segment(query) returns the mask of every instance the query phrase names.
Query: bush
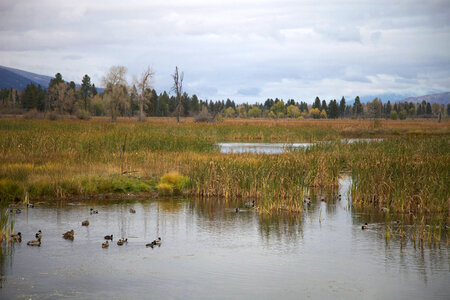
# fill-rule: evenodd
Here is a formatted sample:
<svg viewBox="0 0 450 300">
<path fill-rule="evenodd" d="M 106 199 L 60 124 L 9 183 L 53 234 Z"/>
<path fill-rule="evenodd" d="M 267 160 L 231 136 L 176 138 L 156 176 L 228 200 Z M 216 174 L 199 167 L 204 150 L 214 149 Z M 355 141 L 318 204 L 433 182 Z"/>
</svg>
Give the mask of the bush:
<svg viewBox="0 0 450 300">
<path fill-rule="evenodd" d="M 196 122 L 209 122 L 211 119 L 211 117 L 206 107 L 203 107 L 201 112 L 196 116 L 195 121 Z"/>
<path fill-rule="evenodd" d="M 161 177 L 159 184 L 157 186 L 158 191 L 162 194 L 165 195 L 177 193 L 181 192 L 181 190 L 190 186 L 190 180 L 188 177 L 180 175 L 179 173 L 175 172 L 170 172 Z"/>
<path fill-rule="evenodd" d="M 46 115 L 46 119 L 54 121 L 54 120 L 58 120 L 59 118 L 58 114 L 56 112 L 52 111 L 50 112 Z"/>
<path fill-rule="evenodd" d="M 38 109 L 32 109 L 30 110 L 24 114 L 24 118 L 27 119 L 42 119 L 42 113 L 40 113 L 36 110 Z"/>
<path fill-rule="evenodd" d="M 76 117 L 81 120 L 89 120 L 91 119 L 91 115 L 88 111 L 81 109 L 76 112 Z"/>
</svg>

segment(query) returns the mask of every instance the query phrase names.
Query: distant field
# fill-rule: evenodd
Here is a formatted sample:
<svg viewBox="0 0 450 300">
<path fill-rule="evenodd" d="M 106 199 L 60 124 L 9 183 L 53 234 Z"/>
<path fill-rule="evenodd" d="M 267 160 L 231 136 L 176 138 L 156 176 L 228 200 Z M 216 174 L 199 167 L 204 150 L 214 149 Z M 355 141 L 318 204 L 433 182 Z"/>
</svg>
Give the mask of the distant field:
<svg viewBox="0 0 450 300">
<path fill-rule="evenodd" d="M 270 210 L 275 209 L 302 210 L 299 200 L 313 188 L 335 189 L 340 172 L 352 174 L 354 186 L 352 192 L 355 205 L 387 206 L 396 212 L 449 212 L 450 160 L 450 124 L 447 120 L 439 123 L 435 120 L 392 121 L 382 120 L 299 120 L 233 119 L 218 123 L 194 123 L 190 117 L 177 124 L 173 118 L 149 118 L 143 124 L 127 118 L 114 123 L 105 118 L 95 118 L 89 121 L 63 120 L 58 121 L 30 120 L 8 118 L 0 120 L 0 196 L 7 201 L 28 199 L 80 197 L 95 197 L 101 194 L 160 194 L 187 193 L 209 198 L 219 197 L 232 198 L 256 198 L 261 207 Z M 325 141 L 337 142 L 318 145 L 309 149 L 276 155 L 250 154 L 220 154 L 214 143 L 227 141 L 280 142 Z M 348 144 L 339 142 L 341 138 L 372 137 L 385 138 L 382 142 Z M 180 175 L 172 174 L 161 180 L 164 174 L 177 171 Z"/>
</svg>

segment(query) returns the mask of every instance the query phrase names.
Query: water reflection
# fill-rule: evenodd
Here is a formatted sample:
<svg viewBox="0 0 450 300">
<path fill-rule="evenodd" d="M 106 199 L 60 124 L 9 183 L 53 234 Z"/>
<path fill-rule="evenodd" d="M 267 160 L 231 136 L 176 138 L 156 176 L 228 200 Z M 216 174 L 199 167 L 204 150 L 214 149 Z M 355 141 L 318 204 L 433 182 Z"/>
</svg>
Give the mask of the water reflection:
<svg viewBox="0 0 450 300">
<path fill-rule="evenodd" d="M 376 210 L 352 210 L 347 196 L 349 181 L 345 178 L 340 181 L 340 189 L 333 194 L 310 190 L 312 204 L 300 213 L 259 214 L 256 210 L 245 208 L 243 200 L 164 199 L 160 200 L 118 200 L 41 204 L 17 216 L 15 229 L 24 233 L 23 243 L 14 245 L 8 253 L 2 248 L 1 264 L 2 285 L 0 297 L 6 299 L 28 297 L 71 297 L 91 299 L 118 298 L 147 298 L 150 289 L 154 298 L 273 298 L 277 297 L 297 299 L 300 295 L 312 298 L 437 298 L 449 295 L 450 254 L 447 248 L 416 247 L 399 239 L 385 240 L 386 215 Z M 44 232 L 42 247 L 28 247 L 26 243 L 39 228 Z M 115 239 L 108 249 L 101 249 L 101 243 L 105 234 L 113 234 Z M 145 244 L 159 236 L 163 239 L 162 247 L 146 248 Z M 61 233 L 74 228 L 75 238 L 73 242 L 62 239 Z M 114 243 L 121 237 L 128 238 L 128 244 L 120 247 Z M 400 218 L 403 224 L 410 224 L 410 217 L 391 216 Z M 369 230 L 360 230 L 365 221 L 370 224 Z M 87 227 L 81 226 L 81 221 L 87 219 L 91 224 Z M 88 214 L 91 207 L 99 211 L 98 215 Z M 135 215 L 129 212 L 130 208 L 136 209 Z M 242 208 L 237 214 L 235 207 Z"/>
</svg>

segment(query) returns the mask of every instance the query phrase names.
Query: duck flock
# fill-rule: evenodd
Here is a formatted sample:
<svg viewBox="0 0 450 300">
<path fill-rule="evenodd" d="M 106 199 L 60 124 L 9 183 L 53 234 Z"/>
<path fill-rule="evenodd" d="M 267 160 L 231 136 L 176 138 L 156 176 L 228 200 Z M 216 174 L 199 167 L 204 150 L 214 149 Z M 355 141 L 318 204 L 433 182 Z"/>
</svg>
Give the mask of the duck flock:
<svg viewBox="0 0 450 300">
<path fill-rule="evenodd" d="M 38 229 L 38 231 L 35 235 L 36 240 L 31 240 L 27 242 L 28 246 L 41 246 L 42 231 Z M 102 248 L 108 248 L 110 244 L 109 241 L 113 242 L 113 234 L 104 236 L 104 240 L 107 240 L 102 243 Z M 64 239 L 73 241 L 75 233 L 73 229 L 62 234 L 62 236 Z M 161 237 L 158 238 L 149 243 L 146 244 L 146 247 L 150 247 L 152 248 L 156 246 L 160 247 L 162 243 Z M 18 232 L 17 234 L 11 234 L 11 242 L 22 242 L 22 233 Z M 122 238 L 117 241 L 117 246 L 122 246 L 128 243 L 128 238 Z M 93 208 L 90 208 L 90 215 L 98 214 L 98 210 L 94 210 Z M 89 220 L 85 220 L 80 223 L 84 226 L 89 226 Z M 11 212 L 21 213 L 21 209 L 11 209 Z M 136 210 L 130 208 L 130 213 L 136 213 Z M 28 204 L 28 207 L 32 208 L 35 205 L 31 204 Z"/>
</svg>

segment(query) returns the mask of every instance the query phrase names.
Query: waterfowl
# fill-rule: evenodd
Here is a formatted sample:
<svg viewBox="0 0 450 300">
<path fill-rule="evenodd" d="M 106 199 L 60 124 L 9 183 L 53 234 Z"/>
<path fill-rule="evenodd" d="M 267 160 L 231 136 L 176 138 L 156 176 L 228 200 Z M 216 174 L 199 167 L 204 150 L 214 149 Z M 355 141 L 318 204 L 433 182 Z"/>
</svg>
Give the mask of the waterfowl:
<svg viewBox="0 0 450 300">
<path fill-rule="evenodd" d="M 137 211 L 132 208 L 131 207 L 129 211 L 131 212 L 129 213 L 134 213 L 132 214 L 137 213 L 135 212 Z"/>
<path fill-rule="evenodd" d="M 368 223 L 364 223 L 366 224 L 362 225 L 361 229 L 363 230 L 368 229 Z"/>
<path fill-rule="evenodd" d="M 382 207 L 381 210 L 383 212 L 387 212 L 390 210 L 388 208 L 384 207 Z"/>
<path fill-rule="evenodd" d="M 94 210 L 93 208 L 90 208 L 90 212 L 91 216 L 93 214 L 98 214 L 98 210 Z"/>
<path fill-rule="evenodd" d="M 162 242 L 161 237 L 157 237 L 159 238 L 153 241 L 155 244 L 156 245 L 161 245 Z"/>
<path fill-rule="evenodd" d="M 29 208 L 34 208 L 34 204 L 29 203 L 27 206 Z"/>
<path fill-rule="evenodd" d="M 152 249 L 155 245 L 152 243 L 154 242 L 146 244 L 146 247 L 151 247 Z"/>
<path fill-rule="evenodd" d="M 113 240 L 113 235 L 112 234 L 110 235 L 106 235 L 104 238 L 104 239 L 109 240 Z"/>
<path fill-rule="evenodd" d="M 11 234 L 11 240 L 14 242 L 21 242 L 22 237 L 21 232 L 16 233 L 18 234 Z"/>
<path fill-rule="evenodd" d="M 82 221 L 81 225 L 82 223 L 82 226 L 89 226 L 89 221 L 87 220 L 83 221 Z"/>
<path fill-rule="evenodd" d="M 29 241 L 28 240 L 27 245 L 32 246 L 40 246 L 41 244 L 41 239 L 39 238 L 36 240 Z"/>
<path fill-rule="evenodd" d="M 252 202 L 246 202 L 245 205 L 247 207 L 254 207 L 255 205 L 255 200 L 252 200 Z"/>
<path fill-rule="evenodd" d="M 121 246 L 125 243 L 127 243 L 127 239 L 119 239 L 117 243 L 117 245 Z"/>
<path fill-rule="evenodd" d="M 106 248 L 109 247 L 109 243 L 110 242 L 106 241 L 102 243 L 102 248 Z"/>
<path fill-rule="evenodd" d="M 321 201 L 323 202 L 327 202 L 325 198 L 322 198 Z"/>
<path fill-rule="evenodd" d="M 63 238 L 65 239 L 72 240 L 73 242 L 74 236 L 74 231 L 73 229 L 69 231 L 68 231 L 63 234 Z"/>
<path fill-rule="evenodd" d="M 39 239 L 42 238 L 42 232 L 43 231 L 39 230 L 38 231 L 35 235 L 35 237 Z"/>
<path fill-rule="evenodd" d="M 400 220 L 395 220 L 391 222 L 393 223 L 391 224 L 400 224 Z"/>
<path fill-rule="evenodd" d="M 21 212 L 21 209 L 17 209 L 19 208 L 15 209 L 15 213 L 18 214 L 22 213 Z"/>
<path fill-rule="evenodd" d="M 237 213 L 239 213 L 240 209 L 238 208 L 236 208 L 235 211 Z"/>
</svg>

